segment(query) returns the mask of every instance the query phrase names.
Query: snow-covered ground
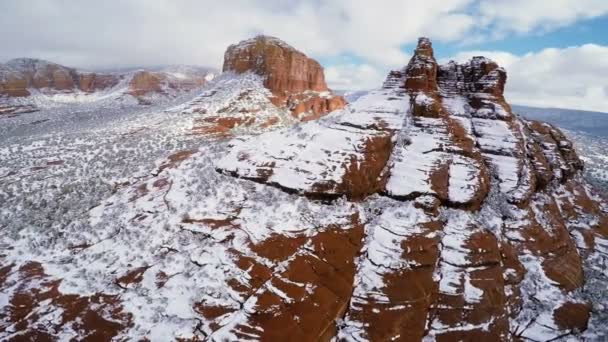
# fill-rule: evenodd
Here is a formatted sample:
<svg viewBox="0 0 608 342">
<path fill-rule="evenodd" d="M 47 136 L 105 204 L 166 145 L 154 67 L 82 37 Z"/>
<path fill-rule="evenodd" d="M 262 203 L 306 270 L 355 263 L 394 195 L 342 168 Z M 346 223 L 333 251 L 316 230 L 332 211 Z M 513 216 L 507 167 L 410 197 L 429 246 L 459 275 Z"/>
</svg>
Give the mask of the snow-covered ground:
<svg viewBox="0 0 608 342">
<path fill-rule="evenodd" d="M 585 175 L 586 179 L 605 195 L 608 199 L 608 137 L 598 136 L 579 131 L 563 130 L 566 134 L 573 142 L 581 158 L 585 163 Z"/>
</svg>

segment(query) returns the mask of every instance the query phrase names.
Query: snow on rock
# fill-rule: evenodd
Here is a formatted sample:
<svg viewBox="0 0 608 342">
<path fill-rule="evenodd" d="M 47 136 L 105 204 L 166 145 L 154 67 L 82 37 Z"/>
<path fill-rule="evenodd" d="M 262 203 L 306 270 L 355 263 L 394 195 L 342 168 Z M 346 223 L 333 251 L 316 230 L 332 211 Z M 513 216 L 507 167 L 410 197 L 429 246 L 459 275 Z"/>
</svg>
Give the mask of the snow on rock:
<svg viewBox="0 0 608 342">
<path fill-rule="evenodd" d="M 230 73 L 226 73 L 215 79 L 208 85 L 200 95 L 189 101 L 169 110 L 171 112 L 187 114 L 194 114 L 198 117 L 193 121 L 192 133 L 206 135 L 225 135 L 231 132 L 237 133 L 242 132 L 259 132 L 277 126 L 285 126 L 297 122 L 287 110 L 276 107 L 269 99 L 271 95 L 270 91 L 264 87 L 262 77 L 251 73 L 237 75 Z"/>
<path fill-rule="evenodd" d="M 360 197 L 380 190 L 383 176 L 382 172 L 392 149 L 392 132 L 399 127 L 399 117 L 404 120 L 405 110 L 398 107 L 399 102 L 404 108 L 407 101 L 405 95 L 400 95 L 393 91 L 380 90 L 362 97 L 357 101 L 343 110 L 335 112 L 320 120 L 297 125 L 288 129 L 265 133 L 255 137 L 234 142 L 234 146 L 229 154 L 217 162 L 218 169 L 236 176 L 276 185 L 280 187 L 314 196 L 337 196 Z M 383 100 L 390 101 L 389 106 L 383 107 L 377 105 Z"/>
<path fill-rule="evenodd" d="M 390 162 L 390 175 L 385 189 L 389 195 L 397 197 L 413 197 L 423 194 L 432 194 L 439 195 L 436 189 L 440 186 L 433 186 L 431 177 L 434 172 L 438 172 L 447 155 L 440 150 L 442 146 L 449 143 L 446 129 L 441 120 L 428 118 L 415 119 L 417 124 L 409 126 L 409 134 L 397 143 Z"/>
<path fill-rule="evenodd" d="M 335 110 L 343 108 L 346 102 L 342 96 L 333 95 L 326 84 L 323 69 L 319 63 L 277 38 L 260 35 L 229 46 L 225 53 L 223 69 L 224 72 L 232 72 L 238 74 L 251 72 L 264 78 L 264 86 L 272 92 L 271 100 L 275 105 L 289 109 L 296 118 L 305 121 L 315 119 Z"/>
<path fill-rule="evenodd" d="M 482 150 L 483 151 L 491 154 L 506 155 L 517 155 L 520 139 L 517 138 L 512 131 L 507 122 L 499 120 L 473 118 L 472 123 L 473 129 L 477 138 L 476 140 Z"/>
<path fill-rule="evenodd" d="M 504 305 L 506 301 L 504 292 L 495 290 L 504 286 L 500 264 L 501 258 L 496 237 L 489 231 L 481 227 L 475 216 L 463 211 L 448 211 L 441 242 L 442 247 L 438 266 L 436 271 L 439 278 L 438 300 L 435 308 L 436 314 L 430 323 L 431 331 L 429 335 L 438 339 L 445 338 L 458 339 L 465 335 L 473 335 L 482 339 L 495 340 L 505 340 L 508 335 L 507 330 L 508 322 Z M 458 310 L 463 304 L 467 310 Z"/>
<path fill-rule="evenodd" d="M 8 97 L 13 103 L 24 102 L 31 104 L 42 104 L 48 106 L 54 106 L 72 103 L 96 103 L 111 100 L 115 106 L 117 100 L 122 102 L 132 100 L 140 104 L 150 105 L 168 98 L 173 98 L 203 87 L 215 73 L 212 69 L 200 67 L 186 66 L 171 66 L 164 68 L 150 68 L 131 71 L 107 72 L 92 72 L 79 70 L 42 60 L 26 58 L 18 58 L 10 61 L 0 66 L 0 96 Z"/>
<path fill-rule="evenodd" d="M 199 93 L 146 107 L 118 102 L 112 107 L 88 105 L 40 106 L 38 112 L 0 117 L 0 340 L 71 340 L 85 336 L 97 340 L 332 340 L 428 340 L 606 340 L 608 206 L 581 177 L 582 164 L 572 145 L 556 127 L 514 117 L 502 94 L 506 73 L 494 63 L 481 57 L 462 65 L 437 66 L 429 39 L 421 39 L 413 59 L 405 68 L 390 73 L 382 88 L 359 95 L 354 102 L 315 121 L 299 122 L 287 108 L 272 104 L 272 90 L 264 86 L 264 75 L 250 72 L 222 74 Z M 196 127 L 221 127 L 218 134 L 193 134 Z M 277 49 L 292 48 L 271 40 Z M 24 98 L 10 98 L 25 107 Z M 254 38 L 243 51 L 258 43 Z M 171 77 L 181 78 L 179 69 Z"/>
<path fill-rule="evenodd" d="M 480 173 L 481 167 L 475 159 L 469 158 L 463 156 L 455 155 L 450 165 L 448 183 L 449 181 L 448 190 L 449 201 L 453 203 L 460 203 L 464 204 L 468 202 L 477 195 L 477 193 L 482 185 L 480 184 L 483 177 Z"/>
<path fill-rule="evenodd" d="M 368 209 L 370 213 L 378 209 L 382 210 L 382 214 L 374 218 L 366 227 L 366 242 L 359 261 L 353 294 L 345 317 L 338 333 L 338 338 L 346 340 L 392 340 L 396 339 L 419 340 L 423 337 L 429 308 L 428 303 L 436 285 L 433 273 L 433 269 L 439 254 L 438 244 L 441 224 L 434 215 L 416 207 L 412 202 L 403 203 L 386 199 L 371 202 Z"/>
<path fill-rule="evenodd" d="M 386 193 L 391 197 L 411 199 L 421 195 L 434 195 L 443 201 L 452 205 L 479 205 L 487 190 L 487 178 L 484 164 L 472 155 L 468 157 L 457 153 L 459 149 L 447 147 L 453 145 L 453 137 L 448 133 L 450 128 L 443 119 L 429 118 L 413 118 L 410 122 L 402 131 L 389 163 L 390 176 L 386 185 Z"/>
</svg>

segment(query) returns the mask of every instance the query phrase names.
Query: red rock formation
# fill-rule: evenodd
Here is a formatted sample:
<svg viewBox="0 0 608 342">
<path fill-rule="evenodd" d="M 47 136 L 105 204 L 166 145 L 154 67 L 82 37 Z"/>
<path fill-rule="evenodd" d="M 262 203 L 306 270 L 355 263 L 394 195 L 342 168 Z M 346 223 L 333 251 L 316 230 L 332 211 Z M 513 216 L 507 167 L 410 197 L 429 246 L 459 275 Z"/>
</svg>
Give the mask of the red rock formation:
<svg viewBox="0 0 608 342">
<path fill-rule="evenodd" d="M 116 75 L 108 74 L 88 73 L 82 72 L 84 73 L 80 73 L 78 83 L 78 88 L 83 91 L 88 93 L 109 88 L 116 86 L 120 80 L 120 76 Z"/>
<path fill-rule="evenodd" d="M 228 47 L 224 59 L 223 72 L 229 72 L 242 73 L 250 71 L 266 77 L 264 85 L 278 96 L 310 90 L 319 92 L 328 90 L 324 77 L 323 69 L 319 63 L 278 39 L 265 36 L 259 36 Z"/>
<path fill-rule="evenodd" d="M 15 74 L 10 74 L 6 76 L 4 81 L 0 83 L 0 94 L 6 95 L 12 97 L 20 97 L 29 96 L 31 92 L 27 91 L 28 85 L 27 79 L 19 76 Z"/>
<path fill-rule="evenodd" d="M 129 84 L 129 93 L 134 96 L 141 96 L 151 92 L 161 92 L 161 81 L 160 77 L 152 73 L 145 71 L 140 71 L 135 73 Z"/>
<path fill-rule="evenodd" d="M 360 278 L 338 333 L 339 338 L 382 340 L 398 339 L 417 341 L 426 336 L 440 340 L 491 340 L 532 339 L 540 331 L 550 338 L 560 337 L 571 329 L 586 329 L 590 306 L 576 294 L 584 285 L 583 258 L 606 241 L 608 215 L 596 198 L 592 198 L 580 172 L 583 166 L 572 145 L 560 130 L 548 124 L 520 119 L 513 114 L 503 95 L 507 73 L 495 63 L 483 57 L 476 57 L 464 64 L 436 65 L 430 40 L 422 38 L 409 64 L 404 69 L 390 73 L 382 90 L 369 93 L 352 104 L 353 115 L 345 113 L 330 124 L 309 123 L 292 130 L 264 134 L 236 146 L 228 156 L 219 162 L 219 170 L 315 198 L 331 199 L 342 195 L 354 201 L 378 192 L 401 202 L 379 214 L 381 223 L 366 228 L 370 235 L 359 265 Z M 529 296 L 530 289 L 558 298 L 555 302 L 545 303 Z M 383 215 L 393 215 L 391 211 L 408 213 L 403 224 L 393 218 L 382 221 Z M 368 278 L 382 278 L 382 287 L 375 287 L 378 281 L 366 284 Z M 497 222 L 483 218 L 488 209 Z M 535 315 L 543 315 L 543 322 L 537 322 Z M 403 103 L 402 113 L 393 106 Z"/>
<path fill-rule="evenodd" d="M 207 84 L 206 73 L 195 68 L 188 67 L 176 77 L 171 68 L 154 71 L 143 70 L 132 74 L 105 73 L 84 72 L 57 64 L 35 59 L 15 59 L 4 65 L 0 65 L 0 95 L 6 95 L 10 97 L 22 97 L 31 95 L 29 89 L 35 89 L 50 94 L 58 92 L 65 93 L 80 91 L 90 93 L 116 87 L 123 78 L 131 77 L 127 93 L 139 98 L 147 94 L 156 93 L 189 91 Z"/>
<path fill-rule="evenodd" d="M 406 68 L 406 74 L 405 87 L 408 91 L 413 92 L 419 91 L 426 92 L 433 92 L 437 91 L 437 63 L 435 59 L 431 41 L 427 38 L 420 38 L 416 49 L 412 58 Z"/>
<path fill-rule="evenodd" d="M 314 60 L 280 40 L 276 38 L 265 36 L 259 36 L 228 47 L 224 58 L 223 71 L 238 73 L 252 72 L 264 77 L 264 85 L 271 91 L 274 96 L 271 100 L 276 106 L 284 106 L 290 109 L 294 116 L 307 120 L 317 118 L 333 110 L 341 108 L 347 103 L 341 96 L 333 96 L 329 94 L 329 90 L 326 84 L 323 69 L 318 62 Z"/>
<path fill-rule="evenodd" d="M 2 73 L 6 73 L 11 74 L 23 80 L 26 88 L 43 89 L 48 88 L 60 91 L 69 91 L 77 88 L 79 84 L 78 80 L 79 76 L 76 70 L 56 64 L 34 59 L 17 59 L 8 62 L 2 69 Z"/>
</svg>

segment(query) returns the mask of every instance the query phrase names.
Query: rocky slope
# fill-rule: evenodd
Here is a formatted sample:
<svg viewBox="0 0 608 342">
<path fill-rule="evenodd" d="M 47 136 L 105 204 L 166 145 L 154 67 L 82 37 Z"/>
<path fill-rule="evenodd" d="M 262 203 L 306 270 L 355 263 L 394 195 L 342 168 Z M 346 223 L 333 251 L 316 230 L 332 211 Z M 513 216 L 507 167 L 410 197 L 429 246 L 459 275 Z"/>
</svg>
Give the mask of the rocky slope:
<svg viewBox="0 0 608 342">
<path fill-rule="evenodd" d="M 465 64 L 437 65 L 430 40 L 421 39 L 411 61 L 402 69 L 391 72 L 382 87 L 363 95 L 345 107 L 315 120 L 273 130 L 272 124 L 258 131 L 228 129 L 235 139 L 188 134 L 186 118 L 228 120 L 239 113 L 249 117 L 291 114 L 287 109 L 268 104 L 276 92 L 267 86 L 268 74 L 223 75 L 194 100 L 165 113 L 165 121 L 151 125 L 152 115 L 69 142 L 65 152 L 57 142 L 45 143 L 38 137 L 0 149 L 0 156 L 8 161 L 0 170 L 0 199 L 5 199 L 0 218 L 9 233 L 0 237 L 0 338 L 9 339 L 68 339 L 76 337 L 162 341 L 175 339 L 221 341 L 246 340 L 448 341 L 477 340 L 499 341 L 606 340 L 608 273 L 608 207 L 581 178 L 582 164 L 569 141 L 554 126 L 514 116 L 503 95 L 507 72 L 486 58 L 475 58 Z M 126 154 L 143 158 L 142 149 L 166 146 L 177 146 L 151 165 L 116 180 L 104 196 L 79 198 L 98 178 L 86 179 L 74 195 L 60 181 L 73 173 L 82 177 L 98 169 L 112 173 L 110 164 Z M 314 66 L 291 81 L 276 81 L 286 93 L 319 84 Z M 80 144 L 94 145 L 97 138 L 110 148 L 108 153 L 77 153 Z M 100 167 L 80 171 L 76 158 L 92 158 Z M 136 147 L 128 143 L 141 136 Z"/>
</svg>

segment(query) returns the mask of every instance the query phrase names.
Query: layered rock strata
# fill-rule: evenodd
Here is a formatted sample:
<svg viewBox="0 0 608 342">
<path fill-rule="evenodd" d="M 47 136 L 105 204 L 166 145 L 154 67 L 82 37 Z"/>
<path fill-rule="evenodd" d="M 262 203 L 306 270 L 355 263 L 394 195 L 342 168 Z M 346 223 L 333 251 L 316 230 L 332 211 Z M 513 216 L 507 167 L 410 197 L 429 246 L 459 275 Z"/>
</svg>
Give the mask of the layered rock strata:
<svg viewBox="0 0 608 342">
<path fill-rule="evenodd" d="M 0 95 L 7 97 L 26 97 L 32 95 L 32 91 L 50 95 L 57 94 L 82 93 L 89 94 L 111 89 L 124 83 L 127 88 L 127 93 L 135 97 L 139 98 L 152 94 L 164 94 L 170 92 L 178 92 L 189 91 L 204 86 L 208 80 L 209 73 L 195 68 L 185 67 L 175 72 L 171 68 L 155 70 L 141 70 L 133 72 L 100 73 L 80 71 L 76 69 L 37 59 L 22 58 L 12 60 L 0 66 Z"/>
<path fill-rule="evenodd" d="M 359 340 L 419 340 L 424 337 L 450 341 L 475 339 L 502 340 L 521 339 L 544 340 L 584 330 L 590 306 L 579 293 L 584 282 L 583 257 L 606 242 L 606 213 L 581 178 L 582 164 L 570 143 L 558 129 L 547 124 L 523 120 L 513 114 L 503 95 L 507 73 L 495 63 L 483 57 L 476 57 L 464 64 L 436 65 L 430 40 L 422 37 L 410 62 L 404 69 L 391 72 L 382 89 L 368 93 L 346 108 L 316 122 L 266 134 L 235 144 L 231 152 L 216 165 L 221 172 L 267 184 L 310 197 L 329 200 L 344 196 L 351 200 L 361 200 L 374 193 L 393 198 L 378 216 L 373 215 L 365 228 L 366 244 L 360 254 L 352 298 L 338 332 L 339 338 Z"/>
<path fill-rule="evenodd" d="M 257 37 L 229 46 L 225 54 L 223 68 L 223 72 L 231 72 L 239 74 L 247 72 L 252 72 L 264 77 L 264 86 L 272 92 L 271 102 L 277 106 L 287 108 L 292 112 L 293 116 L 304 121 L 318 118 L 329 112 L 344 107 L 345 101 L 343 97 L 333 95 L 326 84 L 323 69 L 319 63 L 277 38 L 265 36 L 257 36 Z"/>
</svg>

